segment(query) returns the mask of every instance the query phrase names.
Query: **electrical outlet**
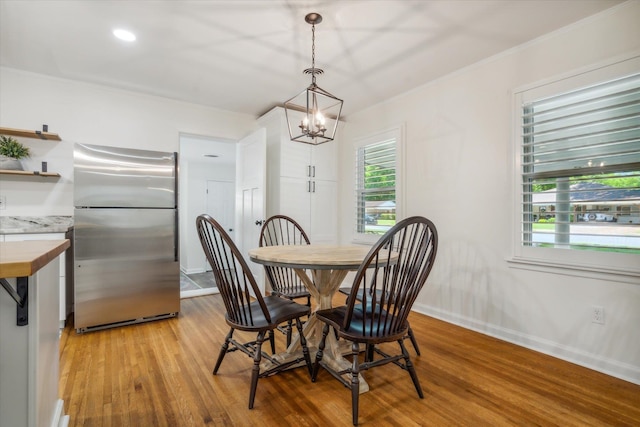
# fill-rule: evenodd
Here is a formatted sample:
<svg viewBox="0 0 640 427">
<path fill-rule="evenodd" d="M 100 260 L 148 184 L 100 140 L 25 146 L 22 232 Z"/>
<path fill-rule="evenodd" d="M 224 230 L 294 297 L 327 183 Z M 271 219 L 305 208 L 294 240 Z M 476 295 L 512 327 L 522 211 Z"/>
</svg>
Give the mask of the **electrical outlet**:
<svg viewBox="0 0 640 427">
<path fill-rule="evenodd" d="M 592 322 L 594 323 L 603 324 L 605 323 L 604 312 L 604 308 L 600 306 L 593 306 L 592 309 Z"/>
<path fill-rule="evenodd" d="M 6 197 L 4 196 L 0 196 L 0 210 L 2 210 L 6 209 Z"/>
</svg>

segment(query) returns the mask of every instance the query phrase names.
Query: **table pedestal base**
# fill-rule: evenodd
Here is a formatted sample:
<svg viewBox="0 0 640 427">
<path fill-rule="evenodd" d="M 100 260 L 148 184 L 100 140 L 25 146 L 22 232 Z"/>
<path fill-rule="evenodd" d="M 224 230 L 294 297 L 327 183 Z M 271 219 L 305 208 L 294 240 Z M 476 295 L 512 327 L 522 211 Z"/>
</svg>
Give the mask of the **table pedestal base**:
<svg viewBox="0 0 640 427">
<path fill-rule="evenodd" d="M 333 329 L 331 327 L 329 333 L 326 339 L 322 362 L 335 371 L 342 371 L 351 367 L 352 363 L 343 357 L 343 355 L 351 354 L 352 350 L 351 343 L 346 341 L 340 341 L 336 339 Z M 322 335 L 323 323 L 317 320 L 313 313 L 303 327 L 303 332 L 306 338 L 309 351 L 312 363 L 315 363 L 315 358 Z M 298 333 L 292 336 L 292 342 L 285 352 L 279 353 L 271 357 L 279 363 L 285 363 L 289 361 L 294 360 L 302 356 L 302 349 Z M 370 390 L 368 384 L 360 373 L 359 378 L 359 389 L 360 393 L 364 393 Z M 271 362 L 266 361 L 261 365 L 261 370 L 266 370 L 273 366 Z M 347 381 L 351 381 L 350 373 L 342 375 Z M 304 366 L 304 362 L 300 363 L 292 367 L 297 367 Z"/>
</svg>

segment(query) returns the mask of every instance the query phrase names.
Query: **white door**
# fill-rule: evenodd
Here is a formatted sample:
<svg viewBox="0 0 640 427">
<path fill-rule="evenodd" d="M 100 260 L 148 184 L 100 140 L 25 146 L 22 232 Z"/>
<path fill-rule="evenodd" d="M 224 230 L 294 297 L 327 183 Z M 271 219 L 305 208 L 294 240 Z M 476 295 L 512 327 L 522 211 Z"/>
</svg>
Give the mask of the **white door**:
<svg viewBox="0 0 640 427">
<path fill-rule="evenodd" d="M 235 218 L 235 184 L 232 182 L 207 180 L 207 205 L 206 212 L 210 215 L 223 226 L 225 230 L 235 242 L 234 224 Z"/>
<path fill-rule="evenodd" d="M 239 141 L 236 157 L 236 212 L 239 217 L 236 222 L 239 226 L 236 237 L 239 249 L 254 275 L 262 293 L 264 293 L 263 269 L 261 265 L 251 262 L 248 256 L 248 251 L 258 246 L 260 229 L 265 218 L 266 200 L 264 195 L 266 184 L 266 129 L 262 128 Z"/>
<path fill-rule="evenodd" d="M 230 237 L 235 241 L 235 183 L 226 181 L 207 180 L 207 193 L 206 212 L 217 221 L 221 224 Z M 203 253 L 205 268 L 206 271 L 210 271 L 211 268 Z"/>
</svg>

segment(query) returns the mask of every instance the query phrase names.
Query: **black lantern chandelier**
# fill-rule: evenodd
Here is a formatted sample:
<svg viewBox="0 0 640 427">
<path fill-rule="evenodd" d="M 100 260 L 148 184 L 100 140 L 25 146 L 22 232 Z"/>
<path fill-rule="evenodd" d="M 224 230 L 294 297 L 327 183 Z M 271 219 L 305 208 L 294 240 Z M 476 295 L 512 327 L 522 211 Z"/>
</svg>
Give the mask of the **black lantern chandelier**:
<svg viewBox="0 0 640 427">
<path fill-rule="evenodd" d="M 315 25 L 322 22 L 322 16 L 317 13 L 310 13 L 305 16 L 305 21 L 312 25 L 312 67 L 304 70 L 303 74 L 311 74 L 311 84 L 302 92 L 284 103 L 285 112 L 291 140 L 316 145 L 330 141 L 334 139 L 342 108 L 343 101 L 316 85 L 316 75 L 323 74 L 323 70 L 315 67 Z"/>
</svg>

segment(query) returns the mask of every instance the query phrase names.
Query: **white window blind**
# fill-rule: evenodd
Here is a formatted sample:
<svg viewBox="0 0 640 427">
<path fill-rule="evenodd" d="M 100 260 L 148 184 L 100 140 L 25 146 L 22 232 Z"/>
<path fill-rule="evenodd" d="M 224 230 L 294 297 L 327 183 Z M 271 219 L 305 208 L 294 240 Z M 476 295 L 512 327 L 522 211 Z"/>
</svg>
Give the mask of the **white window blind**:
<svg viewBox="0 0 640 427">
<path fill-rule="evenodd" d="M 383 234 L 396 223 L 396 139 L 392 138 L 359 147 L 356 154 L 356 218 L 355 222 L 357 234 Z"/>
<path fill-rule="evenodd" d="M 522 174 L 522 245 L 574 249 L 584 249 L 614 252 L 640 253 L 640 74 L 634 75 L 522 104 L 521 170 Z"/>
</svg>

